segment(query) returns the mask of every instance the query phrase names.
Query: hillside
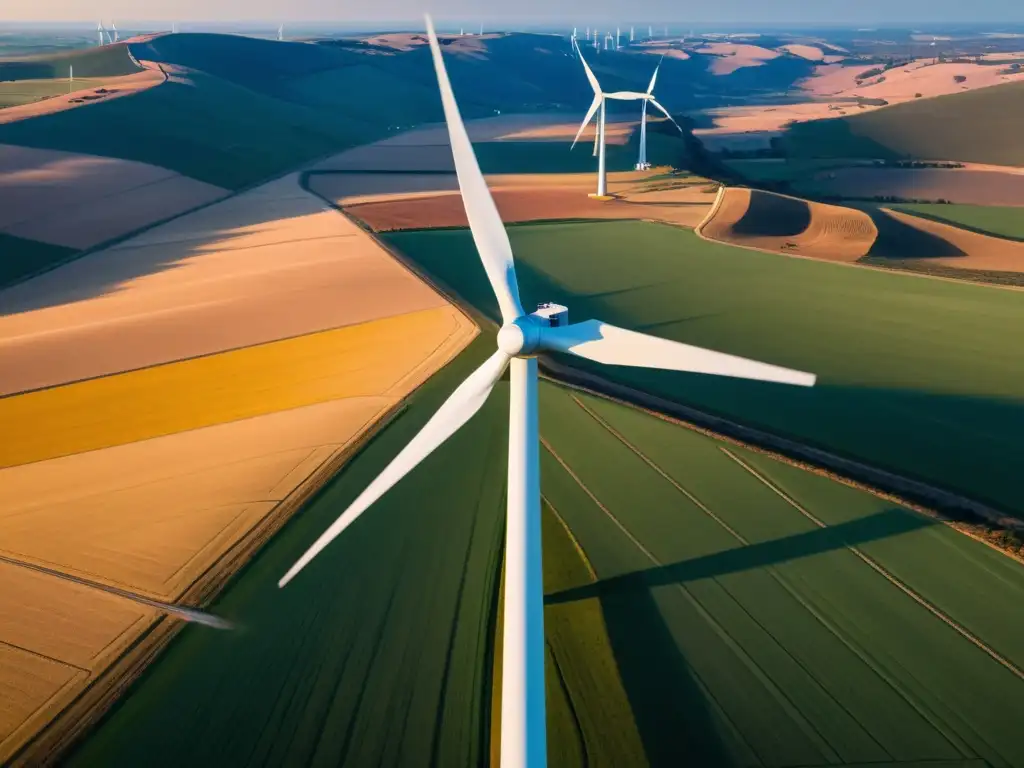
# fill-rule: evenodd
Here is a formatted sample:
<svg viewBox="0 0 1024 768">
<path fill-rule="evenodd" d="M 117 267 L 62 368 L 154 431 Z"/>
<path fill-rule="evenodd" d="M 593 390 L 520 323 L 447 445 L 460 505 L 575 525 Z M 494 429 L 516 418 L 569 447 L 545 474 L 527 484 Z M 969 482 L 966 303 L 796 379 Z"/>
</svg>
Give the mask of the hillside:
<svg viewBox="0 0 1024 768">
<path fill-rule="evenodd" d="M 140 71 L 140 67 L 133 61 L 127 43 L 119 43 L 110 45 L 54 54 L 7 59 L 0 58 L 0 81 L 51 79 L 56 78 L 66 78 L 72 65 L 76 77 L 88 78 L 97 77 L 110 77 L 130 74 Z"/>
<path fill-rule="evenodd" d="M 128 97 L 93 104 L 81 108 L 0 125 L 0 143 L 120 158 L 157 165 L 218 186 L 237 189 L 376 135 L 372 126 L 345 117 L 291 105 L 203 73 L 190 73 Z"/>
<path fill-rule="evenodd" d="M 826 158 L 833 157 L 858 158 L 954 160 L 999 165 L 1024 165 L 1024 82 L 1005 84 L 963 93 L 910 102 L 855 116 L 793 124 L 780 140 L 779 146 L 788 156 Z"/>
</svg>

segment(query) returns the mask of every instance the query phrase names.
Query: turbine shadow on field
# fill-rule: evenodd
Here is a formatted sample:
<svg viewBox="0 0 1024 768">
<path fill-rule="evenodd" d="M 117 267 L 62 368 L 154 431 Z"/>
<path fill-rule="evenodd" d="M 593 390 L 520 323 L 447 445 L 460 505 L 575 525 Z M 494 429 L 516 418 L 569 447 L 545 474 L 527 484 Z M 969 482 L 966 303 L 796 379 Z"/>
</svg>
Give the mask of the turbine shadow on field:
<svg viewBox="0 0 1024 768">
<path fill-rule="evenodd" d="M 546 596 L 546 603 L 555 604 L 572 601 L 621 593 L 635 597 L 652 587 L 678 584 L 776 565 L 789 561 L 908 533 L 935 524 L 932 520 L 896 507 L 867 517 L 778 539 L 739 547 L 696 558 L 625 574 Z"/>
<path fill-rule="evenodd" d="M 685 765 L 722 766 L 731 764 L 709 709 L 709 704 L 666 624 L 655 599 L 649 590 L 643 589 L 632 593 L 602 593 L 600 603 L 611 647 L 644 749 L 648 765 L 656 767 Z"/>
</svg>

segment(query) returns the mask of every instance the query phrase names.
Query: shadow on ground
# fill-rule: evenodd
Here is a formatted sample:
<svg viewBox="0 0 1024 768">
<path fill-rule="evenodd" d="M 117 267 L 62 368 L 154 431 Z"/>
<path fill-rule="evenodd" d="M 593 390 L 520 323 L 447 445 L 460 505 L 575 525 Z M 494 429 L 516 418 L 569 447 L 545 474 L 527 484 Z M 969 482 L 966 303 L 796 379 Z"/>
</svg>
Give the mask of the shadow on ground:
<svg viewBox="0 0 1024 768">
<path fill-rule="evenodd" d="M 684 583 L 774 565 L 788 561 L 895 536 L 933 525 L 934 521 L 898 508 L 894 508 L 870 516 L 770 541 L 738 547 L 713 554 L 625 574 L 547 596 L 546 603 L 555 604 L 599 596 L 602 600 L 617 593 L 634 597 L 652 587 Z"/>
</svg>

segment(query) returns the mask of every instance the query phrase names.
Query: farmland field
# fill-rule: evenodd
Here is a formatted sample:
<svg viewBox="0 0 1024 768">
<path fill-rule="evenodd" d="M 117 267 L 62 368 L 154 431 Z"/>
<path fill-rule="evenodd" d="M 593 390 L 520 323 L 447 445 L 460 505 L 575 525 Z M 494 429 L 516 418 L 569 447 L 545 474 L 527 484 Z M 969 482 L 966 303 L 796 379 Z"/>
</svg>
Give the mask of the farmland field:
<svg viewBox="0 0 1024 768">
<path fill-rule="evenodd" d="M 931 483 L 1021 515 L 1024 483 L 1011 458 L 1024 425 L 1024 361 L 1005 340 L 1024 334 L 1024 297 L 1018 292 L 889 273 L 751 251 L 701 240 L 694 233 L 666 226 L 636 222 L 512 226 L 510 232 L 526 306 L 542 300 L 565 302 L 576 320 L 594 317 L 671 338 L 818 373 L 820 385 L 810 390 L 652 371 L 604 368 L 602 376 Z M 389 233 L 386 239 L 464 298 L 495 317 L 493 304 L 466 230 Z"/>
<path fill-rule="evenodd" d="M 68 258 L 75 253 L 74 249 L 21 238 L 0 232 L 0 282 L 1 287 L 26 275 Z"/>
<path fill-rule="evenodd" d="M 275 581 L 420 427 L 452 389 L 494 349 L 492 336 L 477 342 L 414 395 L 410 408 L 382 433 L 336 479 L 265 548 L 212 608 L 240 626 L 234 633 L 217 633 L 190 626 L 69 763 L 112 766 L 162 765 L 329 764 L 479 765 L 486 748 L 490 628 L 503 524 L 507 402 L 506 385 L 501 383 L 480 415 L 392 491 L 282 592 Z M 454 475 L 459 482 L 437 482 Z"/>
<path fill-rule="evenodd" d="M 1000 165 L 1024 165 L 1024 153 L 1017 128 L 1024 113 L 1024 82 L 1014 82 L 950 95 L 917 100 L 854 116 L 797 123 L 788 128 L 781 140 L 785 152 L 793 157 L 814 158 L 856 158 L 879 159 L 913 158 L 933 160 L 955 160 Z"/>
<path fill-rule="evenodd" d="M 904 212 L 950 224 L 985 234 L 1017 240 L 1024 240 L 1024 208 L 1007 206 L 956 205 L 941 204 L 900 204 L 891 206 Z"/>
<path fill-rule="evenodd" d="M 858 491 L 717 441 L 625 407 L 542 383 L 541 416 L 549 688 L 549 750 L 557 765 L 666 765 L 689 759 L 702 766 L 885 765 L 918 760 L 936 766 L 1023 766 L 1012 721 L 1024 702 L 1018 620 L 1005 613 L 1024 596 L 1024 570 L 1010 559 L 941 525 Z M 506 384 L 500 384 L 481 414 L 376 505 L 285 591 L 277 591 L 274 580 L 412 435 L 454 385 L 489 352 L 494 338 L 488 333 L 417 393 L 409 410 L 365 449 L 257 558 L 213 608 L 242 627 L 231 634 L 189 628 L 68 763 L 74 765 L 329 763 L 333 764 L 474 765 L 484 763 L 488 745 L 489 647 L 499 567 L 504 496 Z"/>
</svg>

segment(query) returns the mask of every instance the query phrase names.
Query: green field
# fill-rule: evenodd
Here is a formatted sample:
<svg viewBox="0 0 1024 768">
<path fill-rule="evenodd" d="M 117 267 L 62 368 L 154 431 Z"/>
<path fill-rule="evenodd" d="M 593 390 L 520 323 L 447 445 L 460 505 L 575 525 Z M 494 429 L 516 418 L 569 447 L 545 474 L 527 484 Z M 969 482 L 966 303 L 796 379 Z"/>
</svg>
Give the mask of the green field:
<svg viewBox="0 0 1024 768">
<path fill-rule="evenodd" d="M 1024 144 L 1019 127 L 1024 119 L 1024 83 L 1016 82 L 945 96 L 917 100 L 853 116 L 793 124 L 781 138 L 781 145 L 788 156 L 810 158 L 842 158 L 955 160 L 1002 165 L 1024 165 Z"/>
<path fill-rule="evenodd" d="M 965 205 L 967 204 L 894 204 L 893 208 L 923 217 L 984 234 L 1016 240 L 1024 240 L 1024 207 Z"/>
<path fill-rule="evenodd" d="M 263 550 L 213 607 L 238 625 L 234 632 L 212 632 L 202 627 L 188 627 L 111 716 L 68 762 L 72 765 L 134 766 L 229 765 L 479 765 L 487 749 L 491 621 L 503 527 L 507 402 L 506 385 L 500 385 L 483 412 L 376 505 L 284 591 L 275 582 L 423 424 L 452 389 L 494 349 L 492 336 L 478 341 L 416 393 L 411 406 L 363 450 L 316 499 Z M 457 478 L 457 482 L 438 483 L 439 476 Z"/>
<path fill-rule="evenodd" d="M 63 79 L 39 80 L 31 80 L 11 82 L 0 82 L 0 109 L 38 101 L 55 96 L 66 95 L 69 91 L 69 83 L 66 75 Z M 88 79 L 75 77 L 74 90 L 80 90 L 98 88 L 108 81 L 103 78 L 92 78 Z"/>
<path fill-rule="evenodd" d="M 1017 514 L 1024 514 L 1024 480 L 1014 461 L 1024 423 L 1024 360 L 1009 340 L 1024 334 L 1024 295 L 1018 292 L 785 257 L 704 241 L 688 231 L 663 225 L 635 222 L 512 226 L 510 232 L 526 306 L 546 299 L 566 303 L 575 320 L 593 317 L 675 339 L 819 373 L 819 384 L 814 390 L 635 369 L 601 368 L 604 376 L 964 494 Z M 494 304 L 466 230 L 390 233 L 385 239 L 471 302 L 494 315 Z"/>
<path fill-rule="evenodd" d="M 945 622 L 951 620 L 1017 668 L 1024 662 L 1024 620 L 1006 609 L 1024 597 L 1024 568 L 995 551 L 889 503 L 749 451 L 733 448 L 631 409 L 583 396 L 577 405 L 567 392 L 548 387 L 541 399 L 541 430 L 550 447 L 541 454 L 544 495 L 566 520 L 597 575 L 597 583 L 547 593 L 549 606 L 598 602 L 647 759 L 651 765 L 887 765 L 915 761 L 958 766 L 980 757 L 992 765 L 1024 765 L 1024 753 L 1014 721 L 1024 702 L 1024 681 Z M 589 765 L 602 761 L 592 752 Z"/>
<path fill-rule="evenodd" d="M 723 161 L 724 165 L 743 176 L 746 180 L 754 182 L 768 182 L 793 181 L 810 176 L 821 171 L 850 165 L 849 161 L 841 159 L 790 158 L 786 159 L 729 159 Z"/>
<path fill-rule="evenodd" d="M 140 71 L 139 67 L 132 61 L 127 44 L 117 44 L 46 54 L 13 58 L 0 58 L 0 81 L 66 78 L 70 67 L 74 67 L 76 76 L 86 78 L 125 75 Z"/>
<path fill-rule="evenodd" d="M 188 83 L 168 82 L 123 98 L 100 102 L 81 108 L 0 125 L 0 143 L 86 153 L 151 163 L 226 188 L 237 189 L 288 170 L 310 160 L 376 136 L 371 126 L 346 117 L 284 102 L 204 74 L 193 73 Z"/>
<path fill-rule="evenodd" d="M 1024 702 L 1024 682 L 944 622 L 954 621 L 1011 665 L 1024 665 L 1024 617 L 1008 608 L 1024 600 L 1024 569 L 1003 555 L 914 513 L 770 459 L 722 443 L 639 412 L 544 383 L 540 392 L 547 602 L 549 749 L 552 765 L 821 766 L 926 762 L 930 766 L 1024 766 L 1014 722 Z M 429 416 L 444 395 L 489 352 L 494 338 L 488 333 L 417 393 L 410 408 L 365 449 L 254 561 L 213 608 L 240 626 L 231 634 L 189 627 L 67 764 L 72 765 L 482 765 L 488 751 L 490 640 L 500 558 L 504 489 L 507 395 L 501 383 L 482 413 L 383 499 L 283 592 L 274 581 Z"/>
</svg>

